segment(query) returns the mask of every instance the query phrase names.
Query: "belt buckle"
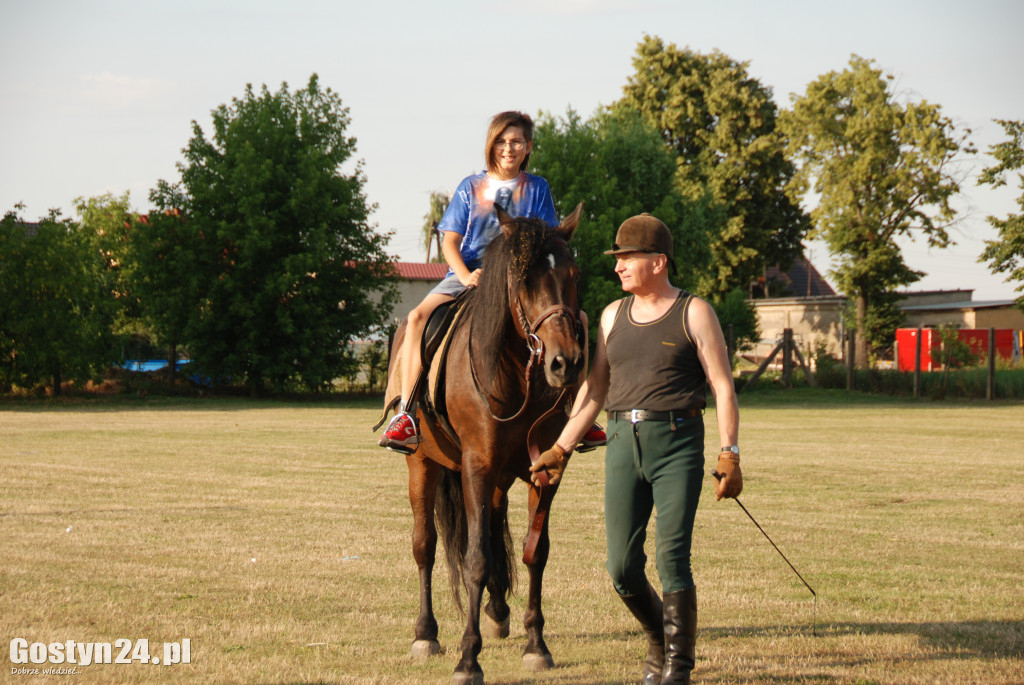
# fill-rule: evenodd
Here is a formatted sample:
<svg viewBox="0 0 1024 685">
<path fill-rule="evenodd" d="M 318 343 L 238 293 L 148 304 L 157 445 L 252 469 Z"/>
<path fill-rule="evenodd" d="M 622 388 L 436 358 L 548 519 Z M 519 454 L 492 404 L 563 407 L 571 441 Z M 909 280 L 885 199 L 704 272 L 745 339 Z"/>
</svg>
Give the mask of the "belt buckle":
<svg viewBox="0 0 1024 685">
<path fill-rule="evenodd" d="M 631 413 L 631 421 L 634 425 L 642 420 L 638 416 L 642 410 L 632 409 L 630 413 Z"/>
</svg>

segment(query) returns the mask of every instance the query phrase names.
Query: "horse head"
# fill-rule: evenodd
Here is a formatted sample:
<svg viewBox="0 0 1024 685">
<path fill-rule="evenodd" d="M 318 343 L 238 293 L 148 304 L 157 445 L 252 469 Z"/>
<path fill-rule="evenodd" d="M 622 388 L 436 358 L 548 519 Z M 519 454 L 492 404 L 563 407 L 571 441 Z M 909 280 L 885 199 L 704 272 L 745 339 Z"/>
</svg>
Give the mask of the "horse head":
<svg viewBox="0 0 1024 685">
<path fill-rule="evenodd" d="M 554 388 L 562 388 L 577 383 L 585 365 L 583 324 L 580 319 L 578 284 L 580 271 L 567 245 L 577 227 L 582 210 L 582 203 L 556 227 L 549 227 L 537 219 L 511 217 L 499 207 L 495 207 L 511 256 L 508 272 L 509 305 L 518 334 L 525 339 L 533 359 L 542 364 L 547 383 Z"/>
</svg>

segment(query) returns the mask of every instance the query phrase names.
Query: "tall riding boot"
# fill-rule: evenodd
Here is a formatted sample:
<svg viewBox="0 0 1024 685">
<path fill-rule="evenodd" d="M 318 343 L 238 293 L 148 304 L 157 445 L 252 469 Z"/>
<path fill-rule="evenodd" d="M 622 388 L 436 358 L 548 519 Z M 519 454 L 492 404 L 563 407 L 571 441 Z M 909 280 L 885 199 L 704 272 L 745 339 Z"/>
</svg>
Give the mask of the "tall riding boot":
<svg viewBox="0 0 1024 685">
<path fill-rule="evenodd" d="M 645 661 L 642 681 L 644 685 L 659 685 L 662 681 L 662 672 L 665 660 L 664 643 L 665 634 L 663 628 L 663 603 L 649 582 L 645 590 L 635 595 L 620 596 L 630 611 L 639 622 L 648 638 L 648 649 Z"/>
<path fill-rule="evenodd" d="M 665 662 L 662 677 L 662 685 L 689 685 L 691 672 L 695 664 L 695 648 L 697 615 L 696 588 L 691 588 L 680 591 L 665 593 L 664 603 Z"/>
</svg>

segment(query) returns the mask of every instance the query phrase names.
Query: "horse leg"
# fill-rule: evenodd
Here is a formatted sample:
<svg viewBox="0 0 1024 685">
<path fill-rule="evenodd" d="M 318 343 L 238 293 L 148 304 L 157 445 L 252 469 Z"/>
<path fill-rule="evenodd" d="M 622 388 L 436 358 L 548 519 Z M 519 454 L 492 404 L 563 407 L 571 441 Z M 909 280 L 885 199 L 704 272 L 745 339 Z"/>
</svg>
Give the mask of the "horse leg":
<svg viewBox="0 0 1024 685">
<path fill-rule="evenodd" d="M 516 478 L 512 474 L 500 487 L 496 488 L 493 499 L 490 532 L 491 538 L 492 568 L 488 578 L 487 589 L 489 600 L 481 617 L 481 630 L 486 637 L 499 639 L 508 637 L 510 633 L 510 611 L 507 601 L 507 595 L 512 582 L 513 570 L 508 540 L 508 524 L 507 520 L 508 504 L 507 490 Z"/>
<path fill-rule="evenodd" d="M 415 637 L 411 653 L 413 657 L 423 658 L 439 653 L 438 628 L 432 605 L 432 572 L 435 561 L 437 534 L 434 518 L 434 511 L 440 466 L 434 461 L 408 454 L 407 461 L 409 472 L 409 496 L 414 519 L 413 540 L 413 555 L 419 571 L 420 591 L 420 612 L 415 627 Z"/>
<path fill-rule="evenodd" d="M 541 604 L 543 574 L 549 554 L 550 546 L 547 517 L 545 518 L 532 563 L 528 564 L 529 586 L 524 622 L 528 640 L 523 657 L 523 665 L 530 671 L 541 671 L 554 667 L 553 659 L 543 638 L 544 619 Z M 529 487 L 529 511 L 534 511 L 539 499 L 538 489 Z"/>
<path fill-rule="evenodd" d="M 467 625 L 461 642 L 462 656 L 455 670 L 452 685 L 483 685 L 483 672 L 477 660 L 482 646 L 482 638 L 480 630 L 480 617 L 483 592 L 488 575 L 491 556 L 490 541 L 490 515 L 491 503 L 488 497 L 493 490 L 493 483 L 484 469 L 472 466 L 464 452 L 462 479 L 467 526 L 467 547 L 463 570 L 463 577 L 468 600 Z"/>
</svg>

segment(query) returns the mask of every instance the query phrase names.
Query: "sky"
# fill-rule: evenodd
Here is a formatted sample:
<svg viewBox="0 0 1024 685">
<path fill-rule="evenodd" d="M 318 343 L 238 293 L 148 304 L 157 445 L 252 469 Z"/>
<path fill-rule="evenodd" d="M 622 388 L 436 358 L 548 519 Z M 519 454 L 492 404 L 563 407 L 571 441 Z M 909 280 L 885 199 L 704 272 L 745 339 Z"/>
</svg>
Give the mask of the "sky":
<svg viewBox="0 0 1024 685">
<path fill-rule="evenodd" d="M 74 217 L 74 198 L 129 191 L 134 209 L 148 211 L 148 193 L 160 179 L 176 182 L 194 121 L 209 135 L 211 110 L 244 94 L 245 85 L 302 88 L 313 74 L 341 97 L 352 118 L 347 133 L 355 138 L 376 229 L 392 233 L 389 251 L 403 261 L 423 261 L 422 225 L 430 191 L 452 191 L 462 178 L 483 168 L 483 142 L 489 117 L 508 108 L 563 117 L 571 108 L 585 118 L 620 98 L 638 45 L 646 33 L 705 54 L 718 50 L 748 65 L 749 74 L 771 88 L 781 109 L 821 74 L 846 69 L 852 53 L 871 60 L 892 76 L 901 95 L 938 104 L 957 125 L 970 129 L 979 154 L 962 160 L 962 219 L 952 233 L 956 247 L 930 250 L 921 240 L 902 243 L 909 266 L 929 274 L 910 290 L 974 289 L 974 300 L 1011 299 L 1016 286 L 977 261 L 986 241 L 997 237 L 985 218 L 1019 212 L 1017 179 L 1001 190 L 974 183 L 979 170 L 994 163 L 986 152 L 1007 137 L 993 119 L 1024 119 L 1024 3 L 1017 0 L 863 0 L 859 2 L 703 0 L 524 0 L 511 4 L 476 0 L 293 0 L 274 2 L 266 0 L 0 0 L 0 212 L 24 203 L 23 218 L 34 221 L 54 207 Z M 810 243 L 808 257 L 827 276 L 832 263 L 824 244 Z"/>
</svg>

